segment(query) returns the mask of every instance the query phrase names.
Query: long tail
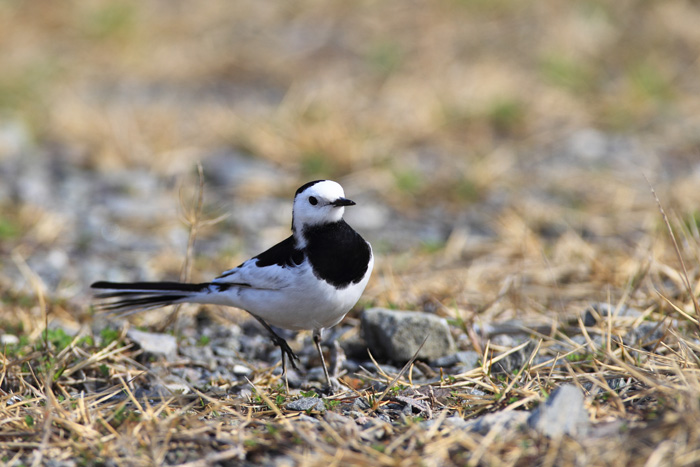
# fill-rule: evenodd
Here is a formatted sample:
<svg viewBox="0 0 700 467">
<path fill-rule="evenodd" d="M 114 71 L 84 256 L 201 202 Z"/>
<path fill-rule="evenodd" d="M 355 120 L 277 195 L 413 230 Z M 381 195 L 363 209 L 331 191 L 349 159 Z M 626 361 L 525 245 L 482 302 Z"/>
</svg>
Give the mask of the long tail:
<svg viewBox="0 0 700 467">
<path fill-rule="evenodd" d="M 202 283 L 196 284 L 172 282 L 145 282 L 123 283 L 100 281 L 92 284 L 90 288 L 106 290 L 94 296 L 100 301 L 95 305 L 98 310 L 109 313 L 129 314 L 138 311 L 191 301 L 197 301 L 195 297 L 210 290 L 210 283 Z"/>
</svg>

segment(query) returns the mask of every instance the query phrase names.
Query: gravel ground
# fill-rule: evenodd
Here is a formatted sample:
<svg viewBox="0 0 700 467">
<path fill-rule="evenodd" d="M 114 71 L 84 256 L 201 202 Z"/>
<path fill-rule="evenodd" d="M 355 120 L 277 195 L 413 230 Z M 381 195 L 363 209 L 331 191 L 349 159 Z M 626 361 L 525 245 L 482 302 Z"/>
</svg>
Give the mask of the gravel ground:
<svg viewBox="0 0 700 467">
<path fill-rule="evenodd" d="M 16 1 L 0 7 L 0 29 L 8 53 L 0 55 L 0 463 L 11 465 L 418 465 L 693 465 L 700 459 L 697 285 L 700 281 L 698 106 L 698 9 L 690 2 L 439 2 L 325 3 L 205 2 L 195 7 L 175 3 L 96 0 L 63 5 L 41 0 L 38 6 Z M 307 180 L 335 178 L 359 205 L 347 211 L 347 220 L 372 243 L 378 262 L 363 298 L 340 325 L 326 333 L 327 360 L 348 389 L 332 396 L 325 391 L 321 366 L 308 333 L 281 332 L 300 357 L 299 369 L 288 372 L 289 393 L 281 379 L 280 355 L 257 323 L 240 310 L 193 306 L 136 314 L 123 321 L 92 313 L 89 284 L 96 280 L 207 280 L 288 236 L 293 191 Z M 203 173 L 203 209 L 197 211 L 198 163 Z"/>
</svg>

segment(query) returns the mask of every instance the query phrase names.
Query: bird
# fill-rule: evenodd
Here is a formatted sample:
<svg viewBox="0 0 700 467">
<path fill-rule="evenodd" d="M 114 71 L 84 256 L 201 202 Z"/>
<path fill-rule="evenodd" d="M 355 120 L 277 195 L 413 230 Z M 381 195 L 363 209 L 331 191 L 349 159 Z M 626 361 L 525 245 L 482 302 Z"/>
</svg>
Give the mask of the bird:
<svg viewBox="0 0 700 467">
<path fill-rule="evenodd" d="M 247 311 L 267 330 L 273 342 L 281 351 L 282 373 L 288 388 L 285 356 L 296 370 L 298 357 L 285 340 L 275 332 L 271 326 L 295 331 L 311 330 L 315 346 L 319 354 L 328 386 L 334 388 L 321 348 L 322 331 L 338 324 L 355 305 L 365 290 L 374 266 L 374 257 L 371 245 L 343 219 L 345 208 L 357 204 L 346 197 L 341 184 L 331 180 L 313 180 L 296 189 L 293 201 L 291 235 L 265 251 L 235 267 L 224 272 L 209 282 L 189 283 L 165 281 L 155 282 L 119 282 L 99 281 L 91 284 L 91 289 L 97 289 L 95 308 L 101 312 L 123 315 L 180 303 L 210 304 L 236 307 Z"/>
</svg>

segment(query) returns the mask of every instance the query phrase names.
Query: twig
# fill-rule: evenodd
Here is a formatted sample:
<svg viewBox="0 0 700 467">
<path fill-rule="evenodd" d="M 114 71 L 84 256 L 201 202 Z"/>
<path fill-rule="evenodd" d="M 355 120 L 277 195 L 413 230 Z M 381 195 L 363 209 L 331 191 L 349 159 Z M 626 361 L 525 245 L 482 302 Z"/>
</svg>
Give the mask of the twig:
<svg viewBox="0 0 700 467">
<path fill-rule="evenodd" d="M 403 367 L 390 383 L 378 399 L 375 400 L 374 409 L 376 410 L 383 399 L 394 385 L 410 367 L 414 363 L 417 358 L 420 351 L 423 347 L 430 335 L 431 334 L 427 334 L 423 341 L 416 351 L 413 356 Z"/>
<path fill-rule="evenodd" d="M 201 217 L 203 209 L 204 187 L 204 182 L 203 169 L 200 161 L 197 166 L 199 181 L 197 193 L 197 199 L 192 210 L 188 212 L 184 210 L 184 201 L 181 195 L 181 206 L 183 206 L 183 216 L 190 229 L 189 232 L 185 258 L 180 275 L 180 281 L 185 282 L 189 281 L 191 273 L 191 266 L 194 253 L 194 246 L 200 225 Z"/>
<path fill-rule="evenodd" d="M 674 233 L 672 227 L 660 201 L 653 187 L 646 176 L 644 177 L 649 185 L 652 195 L 653 195 L 673 243 L 674 249 L 681 266 L 683 272 L 682 276 L 684 284 L 691 298 L 695 311 L 696 317 L 700 317 L 700 305 L 695 295 L 689 279 L 687 269 Z M 700 332 L 700 324 L 696 319 L 694 323 Z"/>
</svg>

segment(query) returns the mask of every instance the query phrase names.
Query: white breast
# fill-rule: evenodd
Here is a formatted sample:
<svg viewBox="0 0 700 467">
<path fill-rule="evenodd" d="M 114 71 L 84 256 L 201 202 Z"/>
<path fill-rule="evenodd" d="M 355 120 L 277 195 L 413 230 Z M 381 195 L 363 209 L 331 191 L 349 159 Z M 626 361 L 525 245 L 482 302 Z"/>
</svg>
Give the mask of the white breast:
<svg viewBox="0 0 700 467">
<path fill-rule="evenodd" d="M 313 273 L 308 263 L 294 268 L 282 268 L 278 276 L 287 276 L 281 281 L 284 285 L 278 288 L 270 289 L 246 287 L 232 287 L 225 292 L 216 294 L 209 302 L 241 308 L 261 318 L 271 325 L 292 330 L 309 330 L 326 328 L 336 325 L 358 301 L 366 286 L 373 268 L 374 259 L 372 254 L 366 274 L 360 282 L 338 289 L 324 281 L 318 279 Z"/>
</svg>

